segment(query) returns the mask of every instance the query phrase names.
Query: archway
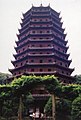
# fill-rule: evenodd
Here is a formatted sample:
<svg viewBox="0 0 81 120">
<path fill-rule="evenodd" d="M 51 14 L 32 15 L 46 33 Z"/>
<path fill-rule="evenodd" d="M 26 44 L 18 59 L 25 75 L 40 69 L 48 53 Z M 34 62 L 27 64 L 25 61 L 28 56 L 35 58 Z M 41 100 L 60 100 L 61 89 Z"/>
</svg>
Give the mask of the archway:
<svg viewBox="0 0 81 120">
<path fill-rule="evenodd" d="M 20 105 L 19 109 L 20 107 L 19 112 L 19 120 L 22 120 L 22 106 L 21 108 L 22 104 L 22 95 L 25 94 L 29 93 L 30 92 L 34 89 L 38 87 L 39 86 L 43 86 L 44 89 L 48 91 L 49 91 L 49 92 L 52 97 L 52 107 L 53 105 L 52 110 L 52 116 L 53 120 L 55 120 L 55 95 L 58 95 L 59 97 L 59 90 L 61 93 L 61 87 L 56 77 L 52 75 L 53 76 L 48 76 L 50 75 L 46 76 L 42 76 L 44 77 L 38 76 L 22 76 L 21 78 L 15 79 L 12 83 L 13 89 L 15 85 L 15 89 L 13 91 L 14 94 L 18 94 L 19 92 L 20 100 Z"/>
</svg>

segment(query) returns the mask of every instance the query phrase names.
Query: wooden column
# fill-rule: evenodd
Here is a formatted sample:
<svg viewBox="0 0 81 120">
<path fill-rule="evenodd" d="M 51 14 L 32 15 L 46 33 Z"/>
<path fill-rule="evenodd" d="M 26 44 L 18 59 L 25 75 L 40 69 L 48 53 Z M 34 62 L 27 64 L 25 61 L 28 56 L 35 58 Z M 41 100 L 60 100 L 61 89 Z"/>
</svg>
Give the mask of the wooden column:
<svg viewBox="0 0 81 120">
<path fill-rule="evenodd" d="M 20 98 L 19 105 L 18 116 L 18 120 L 22 120 L 22 95 Z"/>
<path fill-rule="evenodd" d="M 56 95 L 52 94 L 52 116 L 53 120 L 55 120 L 55 96 Z"/>
</svg>

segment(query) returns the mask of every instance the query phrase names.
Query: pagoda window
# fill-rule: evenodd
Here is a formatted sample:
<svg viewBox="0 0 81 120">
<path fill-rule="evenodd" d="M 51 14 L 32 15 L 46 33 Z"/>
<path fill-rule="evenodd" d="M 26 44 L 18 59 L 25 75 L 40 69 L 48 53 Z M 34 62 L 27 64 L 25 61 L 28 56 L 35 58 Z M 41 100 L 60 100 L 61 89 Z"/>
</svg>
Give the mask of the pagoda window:
<svg viewBox="0 0 81 120">
<path fill-rule="evenodd" d="M 42 52 L 39 53 L 42 54 Z"/>
<path fill-rule="evenodd" d="M 34 45 L 31 46 L 34 47 Z"/>
<path fill-rule="evenodd" d="M 45 38 L 48 39 L 50 38 Z"/>
<path fill-rule="evenodd" d="M 34 21 L 37 21 L 37 19 L 34 19 Z"/>
<path fill-rule="evenodd" d="M 42 21 L 42 19 L 39 20 Z"/>
<path fill-rule="evenodd" d="M 22 67 L 22 62 L 21 65 Z"/>
<path fill-rule="evenodd" d="M 17 64 L 16 67 L 18 66 Z"/>
<path fill-rule="evenodd" d="M 60 51 L 60 48 L 57 49 Z"/>
<path fill-rule="evenodd" d="M 51 71 L 51 69 L 48 69 L 48 71 Z"/>
<path fill-rule="evenodd" d="M 21 74 L 21 72 L 18 73 Z"/>
<path fill-rule="evenodd" d="M 31 72 L 34 72 L 34 69 L 31 69 Z"/>
<path fill-rule="evenodd" d="M 44 38 L 39 38 L 42 39 Z"/>
<path fill-rule="evenodd" d="M 61 72 L 64 74 L 64 71 Z"/>
<path fill-rule="evenodd" d="M 40 63 L 43 63 L 43 60 L 40 60 Z"/>
<path fill-rule="evenodd" d="M 40 33 L 43 33 L 43 31 L 40 31 Z"/>
<path fill-rule="evenodd" d="M 39 26 L 42 27 L 42 25 Z"/>
<path fill-rule="evenodd" d="M 49 58 L 48 62 L 52 62 L 51 58 L 50 60 Z"/>
<path fill-rule="evenodd" d="M 48 43 L 48 47 L 51 47 L 50 43 L 49 45 Z"/>
<path fill-rule="evenodd" d="M 31 60 L 32 64 L 34 61 L 35 60 Z"/>
<path fill-rule="evenodd" d="M 35 33 L 35 31 L 32 31 L 32 33 Z"/>
<path fill-rule="evenodd" d="M 42 70 L 44 69 L 40 69 L 40 72 L 44 71 Z"/>
<path fill-rule="evenodd" d="M 70 75 L 68 73 L 65 74 Z"/>
<path fill-rule="evenodd" d="M 25 62 L 28 63 L 28 60 Z"/>
<path fill-rule="evenodd" d="M 60 65 L 62 65 L 62 62 L 60 62 Z"/>
<path fill-rule="evenodd" d="M 23 52 L 25 49 L 26 48 L 23 48 Z"/>
<path fill-rule="evenodd" d="M 67 63 L 66 65 L 65 63 L 65 67 L 68 67 Z"/>
<path fill-rule="evenodd" d="M 16 75 L 16 73 L 13 74 Z"/>
<path fill-rule="evenodd" d="M 56 62 L 56 60 L 53 61 Z"/>
<path fill-rule="evenodd" d="M 47 54 L 50 54 L 48 51 Z"/>
<path fill-rule="evenodd" d="M 47 33 L 50 33 L 50 31 L 47 31 Z"/>
<path fill-rule="evenodd" d="M 40 46 L 41 47 L 42 47 L 41 43 Z"/>
</svg>

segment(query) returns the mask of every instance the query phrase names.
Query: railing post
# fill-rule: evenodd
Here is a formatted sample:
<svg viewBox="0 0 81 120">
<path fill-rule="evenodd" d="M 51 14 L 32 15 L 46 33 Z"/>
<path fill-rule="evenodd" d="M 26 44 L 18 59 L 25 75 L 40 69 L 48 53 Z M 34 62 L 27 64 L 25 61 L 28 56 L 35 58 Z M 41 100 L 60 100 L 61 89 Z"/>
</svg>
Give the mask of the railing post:
<svg viewBox="0 0 81 120">
<path fill-rule="evenodd" d="M 53 120 L 55 120 L 55 96 L 56 95 L 52 94 L 52 116 Z"/>
</svg>

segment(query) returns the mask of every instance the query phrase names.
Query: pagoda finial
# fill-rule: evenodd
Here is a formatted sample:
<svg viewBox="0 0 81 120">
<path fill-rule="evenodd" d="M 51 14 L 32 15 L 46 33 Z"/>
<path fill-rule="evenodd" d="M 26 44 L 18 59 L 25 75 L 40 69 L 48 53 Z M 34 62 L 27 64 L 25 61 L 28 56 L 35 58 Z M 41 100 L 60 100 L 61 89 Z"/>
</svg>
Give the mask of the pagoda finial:
<svg viewBox="0 0 81 120">
<path fill-rule="evenodd" d="M 33 8 L 33 3 L 32 6 Z"/>
<path fill-rule="evenodd" d="M 40 7 L 41 5 L 42 7 L 42 0 L 41 1 Z"/>
<path fill-rule="evenodd" d="M 48 6 L 50 7 L 50 2 Z"/>
<path fill-rule="evenodd" d="M 42 6 L 42 2 L 41 5 L 39 6 Z"/>
</svg>

